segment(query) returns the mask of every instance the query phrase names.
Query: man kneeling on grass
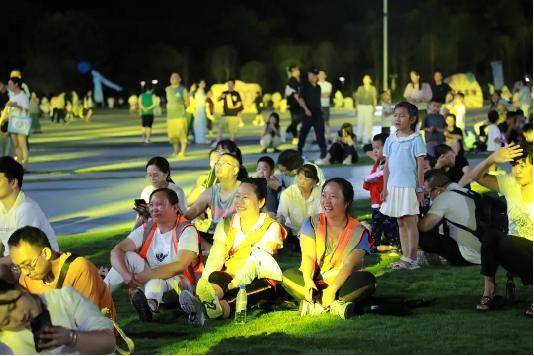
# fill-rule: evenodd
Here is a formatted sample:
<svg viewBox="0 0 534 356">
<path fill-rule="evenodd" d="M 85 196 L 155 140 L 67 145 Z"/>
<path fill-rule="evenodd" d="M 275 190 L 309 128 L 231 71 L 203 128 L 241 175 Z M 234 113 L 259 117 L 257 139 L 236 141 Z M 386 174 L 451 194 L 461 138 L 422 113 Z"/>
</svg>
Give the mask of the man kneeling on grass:
<svg viewBox="0 0 534 356">
<path fill-rule="evenodd" d="M 239 288 L 244 288 L 248 296 L 248 305 L 252 306 L 274 298 L 274 289 L 275 281 L 281 281 L 282 272 L 273 256 L 278 249 L 282 248 L 286 233 L 283 227 L 267 214 L 260 211 L 265 203 L 266 185 L 264 180 L 251 178 L 247 178 L 242 181 L 235 195 L 235 205 L 237 213 L 225 218 L 219 222 L 215 230 L 214 243 L 201 278 L 198 282 L 196 289 L 197 298 L 187 291 L 180 295 L 180 303 L 183 310 L 189 313 L 198 315 L 197 319 L 204 318 L 203 308 L 209 318 L 228 318 L 235 313 L 236 299 Z"/>
<path fill-rule="evenodd" d="M 172 298 L 173 293 L 179 294 L 184 290 L 194 290 L 195 274 L 202 268 L 202 263 L 199 257 L 199 238 L 198 233 L 194 226 L 179 213 L 177 193 L 165 187 L 154 191 L 150 196 L 149 211 L 151 218 L 147 223 L 134 230 L 123 240 L 116 245 L 111 252 L 111 263 L 113 267 L 105 278 L 105 282 L 113 293 L 123 282 L 129 286 L 131 301 L 138 314 L 141 321 L 152 321 L 152 312 L 157 312 L 164 296 Z"/>
</svg>

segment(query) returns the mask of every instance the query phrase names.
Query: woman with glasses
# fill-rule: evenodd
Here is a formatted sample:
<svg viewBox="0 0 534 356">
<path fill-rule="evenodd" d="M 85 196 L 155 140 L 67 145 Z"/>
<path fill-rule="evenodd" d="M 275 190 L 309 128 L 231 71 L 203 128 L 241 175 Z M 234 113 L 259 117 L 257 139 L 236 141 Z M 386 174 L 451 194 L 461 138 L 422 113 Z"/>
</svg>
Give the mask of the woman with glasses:
<svg viewBox="0 0 534 356">
<path fill-rule="evenodd" d="M 202 238 L 209 244 L 213 244 L 213 235 L 218 222 L 235 212 L 234 201 L 236 192 L 241 182 L 238 178 L 238 174 L 240 170 L 240 161 L 236 156 L 230 153 L 222 153 L 215 164 L 214 170 L 218 183 L 214 184 L 208 189 L 203 192 L 185 214 L 186 219 L 192 220 L 198 217 L 205 212 L 209 208 L 212 214 L 212 222 L 207 232 L 201 232 Z M 209 250 L 209 248 L 205 243 L 203 250 Z"/>
<path fill-rule="evenodd" d="M 196 286 L 196 292 L 198 299 L 188 292 L 181 293 L 180 302 L 183 310 L 190 313 L 202 314 L 201 302 L 209 319 L 218 318 L 226 319 L 235 313 L 235 302 L 239 288 L 244 288 L 248 296 L 247 306 L 253 306 L 262 301 L 273 299 L 275 281 L 281 281 L 282 273 L 273 255 L 278 249 L 282 248 L 285 231 L 281 225 L 261 210 L 265 203 L 266 191 L 267 187 L 265 181 L 255 178 L 245 178 L 240 184 L 234 199 L 236 213 L 221 219 L 217 226 L 213 237 L 214 242 L 201 277 Z"/>
<path fill-rule="evenodd" d="M 148 216 L 148 204 L 150 195 L 154 190 L 162 188 L 168 188 L 176 192 L 178 199 L 178 206 L 182 214 L 187 210 L 187 200 L 184 192 L 182 188 L 175 184 L 171 177 L 171 172 L 169 162 L 165 158 L 158 156 L 149 159 L 146 165 L 146 177 L 150 184 L 145 187 L 142 192 L 140 198 L 145 202 L 140 204 L 136 203 L 134 209 L 138 214 L 138 218 L 135 227 L 139 227 L 141 224 L 146 223 Z"/>
<path fill-rule="evenodd" d="M 34 354 L 42 351 L 53 354 L 110 354 L 114 352 L 115 346 L 115 338 L 112 321 L 102 315 L 97 306 L 85 298 L 71 287 L 67 286 L 62 289 L 56 289 L 40 294 L 33 294 L 19 285 L 0 280 L 0 354 Z M 37 318 L 45 321 L 48 314 L 51 325 L 44 327 L 34 343 L 34 337 L 32 333 L 31 322 Z M 45 324 L 41 320 L 41 325 Z"/>
</svg>

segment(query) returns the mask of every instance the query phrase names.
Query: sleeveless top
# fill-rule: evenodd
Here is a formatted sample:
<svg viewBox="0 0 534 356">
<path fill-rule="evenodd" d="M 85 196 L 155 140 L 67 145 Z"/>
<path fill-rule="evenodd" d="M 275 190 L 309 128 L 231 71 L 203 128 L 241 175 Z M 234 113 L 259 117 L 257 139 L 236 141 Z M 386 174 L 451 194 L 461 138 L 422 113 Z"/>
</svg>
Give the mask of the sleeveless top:
<svg viewBox="0 0 534 356">
<path fill-rule="evenodd" d="M 181 85 L 177 87 L 169 86 L 166 88 L 167 108 L 167 118 L 171 119 L 174 118 L 186 118 L 186 110 L 184 98 L 184 94 L 185 88 Z"/>
<path fill-rule="evenodd" d="M 211 186 L 211 193 L 210 208 L 212 212 L 212 222 L 208 231 L 208 233 L 214 234 L 213 233 L 218 222 L 235 212 L 234 201 L 235 193 L 237 192 L 237 188 L 223 201 L 221 198 L 222 185 L 219 183 Z"/>
</svg>

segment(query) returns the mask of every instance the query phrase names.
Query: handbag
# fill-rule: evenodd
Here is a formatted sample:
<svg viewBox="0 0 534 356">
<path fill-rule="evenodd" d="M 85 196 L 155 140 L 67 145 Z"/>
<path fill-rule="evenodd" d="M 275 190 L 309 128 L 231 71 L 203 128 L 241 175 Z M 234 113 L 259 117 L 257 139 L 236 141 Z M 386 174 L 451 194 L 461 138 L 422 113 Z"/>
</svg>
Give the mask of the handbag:
<svg viewBox="0 0 534 356">
<path fill-rule="evenodd" d="M 27 115 L 20 115 L 18 116 L 11 116 L 9 119 L 8 132 L 14 134 L 18 134 L 28 136 L 30 132 L 32 123 L 32 118 Z"/>
</svg>

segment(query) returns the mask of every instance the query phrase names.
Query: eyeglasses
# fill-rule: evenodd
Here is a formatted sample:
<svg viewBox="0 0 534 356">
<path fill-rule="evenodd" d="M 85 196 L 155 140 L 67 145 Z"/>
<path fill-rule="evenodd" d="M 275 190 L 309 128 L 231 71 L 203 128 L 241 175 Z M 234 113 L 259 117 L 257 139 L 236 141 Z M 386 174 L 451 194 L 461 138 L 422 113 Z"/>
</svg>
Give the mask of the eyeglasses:
<svg viewBox="0 0 534 356">
<path fill-rule="evenodd" d="M 218 161 L 215 163 L 215 167 L 221 167 L 223 165 L 227 165 L 233 168 L 236 168 L 234 167 L 236 166 L 231 163 L 222 161 L 223 162 L 219 161 Z"/>
<path fill-rule="evenodd" d="M 43 250 L 42 249 L 41 253 L 28 264 L 17 265 L 13 264 L 11 266 L 11 270 L 14 272 L 19 273 L 24 270 L 28 273 L 31 273 L 35 268 L 37 264 L 38 260 L 42 255 L 43 254 Z"/>
</svg>

